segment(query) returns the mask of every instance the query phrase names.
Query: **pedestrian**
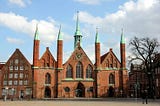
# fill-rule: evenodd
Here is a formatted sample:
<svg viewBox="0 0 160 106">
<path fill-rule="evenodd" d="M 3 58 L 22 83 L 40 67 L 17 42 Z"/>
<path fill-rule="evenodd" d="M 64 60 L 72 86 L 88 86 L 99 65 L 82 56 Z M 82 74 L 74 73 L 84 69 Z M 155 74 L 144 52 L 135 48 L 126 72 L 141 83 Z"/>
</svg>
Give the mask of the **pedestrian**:
<svg viewBox="0 0 160 106">
<path fill-rule="evenodd" d="M 147 105 L 148 103 L 148 93 L 146 89 L 145 91 L 145 99 Z"/>
<path fill-rule="evenodd" d="M 146 104 L 148 104 L 148 100 L 146 99 L 148 99 L 147 90 L 143 90 L 145 91 L 142 91 L 142 101 L 143 105 L 145 101 Z"/>
</svg>

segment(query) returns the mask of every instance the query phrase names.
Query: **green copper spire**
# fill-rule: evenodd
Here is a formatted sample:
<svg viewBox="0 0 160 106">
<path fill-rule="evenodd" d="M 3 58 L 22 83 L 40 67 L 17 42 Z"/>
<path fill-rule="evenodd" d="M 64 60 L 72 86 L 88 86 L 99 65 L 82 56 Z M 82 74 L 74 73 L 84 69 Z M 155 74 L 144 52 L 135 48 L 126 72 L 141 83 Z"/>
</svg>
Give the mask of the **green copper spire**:
<svg viewBox="0 0 160 106">
<path fill-rule="evenodd" d="M 75 36 L 78 35 L 82 35 L 80 31 L 79 20 L 79 11 L 77 11 L 77 18 L 76 25 L 76 29 Z"/>
<path fill-rule="evenodd" d="M 63 37 L 61 31 L 61 24 L 60 27 L 58 35 L 58 40 L 63 40 Z"/>
<path fill-rule="evenodd" d="M 125 40 L 123 32 L 123 28 L 122 27 L 121 39 L 120 43 L 123 44 L 125 44 Z"/>
<path fill-rule="evenodd" d="M 98 28 L 96 28 L 96 34 L 95 43 L 100 43 L 98 32 Z"/>
<path fill-rule="evenodd" d="M 38 23 L 36 26 L 35 37 L 34 35 L 34 40 L 39 40 L 38 31 Z"/>
<path fill-rule="evenodd" d="M 82 35 L 80 31 L 79 22 L 79 12 L 77 12 L 77 16 L 76 27 L 76 31 L 74 37 L 75 38 L 74 43 L 74 48 L 76 48 L 78 44 L 81 45 L 82 39 Z"/>
</svg>

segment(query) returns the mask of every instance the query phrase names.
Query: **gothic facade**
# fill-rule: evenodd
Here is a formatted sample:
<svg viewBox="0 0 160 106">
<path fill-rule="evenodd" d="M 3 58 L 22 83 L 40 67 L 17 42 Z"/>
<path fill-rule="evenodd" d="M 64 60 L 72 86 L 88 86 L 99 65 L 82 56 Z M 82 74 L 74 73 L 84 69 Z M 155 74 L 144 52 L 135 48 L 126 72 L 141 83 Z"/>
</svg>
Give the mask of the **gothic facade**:
<svg viewBox="0 0 160 106">
<path fill-rule="evenodd" d="M 74 37 L 74 49 L 71 55 L 67 61 L 63 64 L 63 39 L 60 28 L 57 41 L 57 60 L 54 59 L 49 50 L 49 48 L 47 48 L 45 53 L 44 54 L 40 59 L 39 56 L 39 47 L 40 41 L 38 35 L 38 30 L 36 31 L 35 36 L 33 50 L 33 70 L 34 76 L 33 93 L 33 97 L 38 99 L 43 98 L 63 98 L 84 97 L 106 97 L 125 96 L 127 93 L 127 89 L 128 73 L 126 68 L 125 49 L 125 42 L 123 32 L 121 36 L 120 47 L 121 62 L 118 59 L 111 48 L 108 52 L 101 56 L 100 51 L 101 51 L 99 38 L 98 31 L 96 32 L 95 45 L 95 63 L 92 63 L 92 62 L 87 55 L 83 49 L 81 45 L 82 37 L 82 35 L 80 31 L 79 22 L 78 16 L 77 15 L 76 31 Z"/>
<path fill-rule="evenodd" d="M 32 66 L 24 57 L 19 59 L 17 86 L 12 86 L 15 90 L 20 88 L 19 93 L 15 94 L 16 96 L 21 95 L 21 91 L 27 91 L 23 93 L 24 97 L 28 95 L 26 93 L 30 92 L 33 98 L 39 99 L 46 98 L 63 98 L 84 97 L 88 98 L 95 97 L 112 97 L 125 96 L 127 93 L 127 89 L 128 73 L 126 68 L 125 49 L 125 42 L 123 33 L 121 34 L 120 47 L 120 61 L 116 56 L 111 48 L 108 52 L 101 56 L 101 44 L 99 38 L 98 31 L 97 29 L 95 40 L 95 64 L 91 61 L 83 49 L 81 45 L 82 35 L 80 31 L 78 15 L 77 16 L 76 31 L 74 37 L 74 49 L 71 55 L 68 60 L 63 63 L 63 37 L 61 33 L 61 29 L 59 30 L 57 42 L 57 56 L 55 59 L 47 46 L 46 50 L 42 56 L 43 57 L 39 57 L 40 44 L 40 40 L 38 34 L 38 28 L 37 26 L 34 38 L 33 51 L 33 62 Z M 21 71 L 22 68 L 20 64 L 22 58 L 24 58 L 26 63 L 28 67 L 27 71 L 22 74 L 25 76 L 24 74 L 28 73 L 28 79 L 24 77 L 23 86 L 18 87 L 21 83 L 20 75 L 22 78 Z M 9 72 L 2 68 L 2 72 L 1 83 L 3 89 L 6 86 L 10 87 L 10 80 L 3 80 L 6 78 L 5 73 L 8 72 L 7 76 L 9 76 Z M 10 70 L 8 64 L 12 62 L 8 62 L 3 66 L 8 66 L 8 70 Z M 12 83 L 14 84 L 16 80 L 15 80 L 14 76 Z M 24 81 L 28 81 L 26 86 Z M 23 69 L 26 71 L 25 66 L 23 66 Z"/>
</svg>

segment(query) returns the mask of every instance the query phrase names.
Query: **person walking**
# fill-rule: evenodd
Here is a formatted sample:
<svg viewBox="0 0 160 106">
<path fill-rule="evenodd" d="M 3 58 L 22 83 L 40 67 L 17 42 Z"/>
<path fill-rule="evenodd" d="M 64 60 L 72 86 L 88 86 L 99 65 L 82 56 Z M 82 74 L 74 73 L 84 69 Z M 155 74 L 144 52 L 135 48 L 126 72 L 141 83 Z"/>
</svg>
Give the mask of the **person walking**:
<svg viewBox="0 0 160 106">
<path fill-rule="evenodd" d="M 147 90 L 143 90 L 145 91 L 142 91 L 142 102 L 144 105 L 144 101 L 147 105 L 148 103 L 148 99 Z"/>
</svg>

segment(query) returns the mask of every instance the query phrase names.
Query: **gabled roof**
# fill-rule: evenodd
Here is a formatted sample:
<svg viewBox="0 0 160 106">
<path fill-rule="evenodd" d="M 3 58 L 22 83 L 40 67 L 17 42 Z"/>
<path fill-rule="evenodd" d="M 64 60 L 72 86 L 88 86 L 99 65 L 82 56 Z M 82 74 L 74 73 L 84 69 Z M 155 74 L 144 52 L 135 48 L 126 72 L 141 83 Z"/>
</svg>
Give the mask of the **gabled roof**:
<svg viewBox="0 0 160 106">
<path fill-rule="evenodd" d="M 101 56 L 101 64 L 107 56 L 108 56 L 109 52 L 105 53 L 105 54 Z"/>
<path fill-rule="evenodd" d="M 74 50 L 69 58 L 64 64 L 65 65 L 74 55 L 75 53 L 76 55 L 77 51 L 81 51 L 87 58 L 91 64 L 92 65 L 93 65 L 92 61 L 91 61 L 83 49 L 79 44 Z"/>
<path fill-rule="evenodd" d="M 112 50 L 111 48 L 110 51 L 101 56 L 101 63 L 105 60 L 110 53 L 116 58 L 119 63 L 121 62 L 119 60 Z"/>
<path fill-rule="evenodd" d="M 19 49 L 16 49 L 15 51 L 7 61 L 5 65 L 8 64 L 9 61 L 18 54 L 19 54 L 19 56 L 23 58 L 26 62 L 27 63 L 30 65 L 31 65 L 29 62 Z"/>
<path fill-rule="evenodd" d="M 50 55 L 52 60 L 55 61 L 56 61 L 51 53 L 49 49 L 49 47 L 47 47 L 46 50 L 40 59 L 41 60 L 44 58 L 46 58 L 45 55 L 49 56 L 46 54 L 49 54 Z"/>
</svg>

